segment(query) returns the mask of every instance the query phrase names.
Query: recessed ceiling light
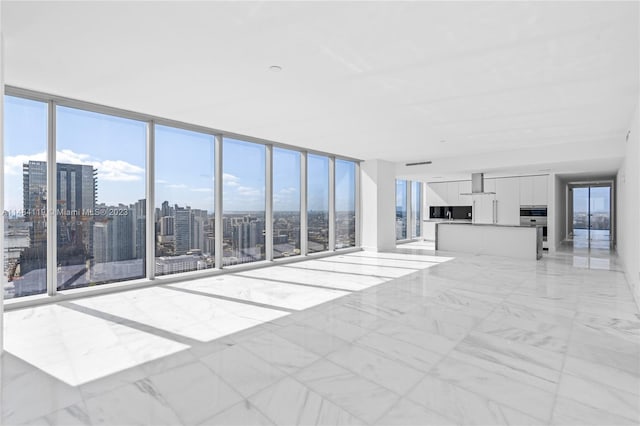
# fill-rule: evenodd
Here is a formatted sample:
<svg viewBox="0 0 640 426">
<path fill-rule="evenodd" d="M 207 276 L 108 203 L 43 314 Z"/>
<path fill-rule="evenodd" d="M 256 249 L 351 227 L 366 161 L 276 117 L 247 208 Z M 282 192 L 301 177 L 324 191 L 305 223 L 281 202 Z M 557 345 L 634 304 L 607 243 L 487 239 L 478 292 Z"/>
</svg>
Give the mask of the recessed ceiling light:
<svg viewBox="0 0 640 426">
<path fill-rule="evenodd" d="M 446 143 L 447 141 L 443 139 L 439 141 L 441 142 L 439 143 Z"/>
<path fill-rule="evenodd" d="M 282 69 L 282 67 L 277 65 L 273 65 L 269 67 L 269 70 L 273 72 L 280 72 Z"/>
</svg>

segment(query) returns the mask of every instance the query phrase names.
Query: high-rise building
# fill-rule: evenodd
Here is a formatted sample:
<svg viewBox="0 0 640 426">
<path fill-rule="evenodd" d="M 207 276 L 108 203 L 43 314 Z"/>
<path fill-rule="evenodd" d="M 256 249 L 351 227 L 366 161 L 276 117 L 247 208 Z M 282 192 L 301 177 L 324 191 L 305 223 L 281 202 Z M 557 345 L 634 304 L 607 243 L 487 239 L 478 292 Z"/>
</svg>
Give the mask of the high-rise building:
<svg viewBox="0 0 640 426">
<path fill-rule="evenodd" d="M 247 216 L 233 224 L 232 241 L 234 252 L 234 256 L 240 259 L 249 258 L 255 260 L 260 258 L 264 247 L 264 232 L 265 230 L 264 221 Z"/>
<path fill-rule="evenodd" d="M 28 247 L 22 251 L 16 264 L 20 265 L 20 273 L 24 275 L 31 271 L 46 269 L 46 243 L 47 239 L 46 232 L 46 203 L 47 199 L 46 192 L 46 163 L 39 161 L 30 161 L 23 165 L 23 197 L 24 221 L 28 223 Z M 15 269 L 8 274 L 11 281 Z M 16 288 L 17 293 L 20 289 Z"/>
<path fill-rule="evenodd" d="M 206 228 L 208 220 L 208 213 L 206 210 L 196 209 L 192 209 L 191 212 L 192 217 L 191 222 L 191 245 L 190 249 L 195 249 L 199 250 L 203 252 L 207 252 L 206 247 Z"/>
<path fill-rule="evenodd" d="M 146 215 L 146 199 L 141 199 L 132 205 L 130 210 L 132 218 L 132 223 L 133 229 L 130 237 L 133 239 L 133 257 L 139 259 L 144 258 L 146 245 L 145 237 L 146 233 L 145 231 Z"/>
<path fill-rule="evenodd" d="M 72 265 L 83 264 L 93 256 L 93 236 L 94 210 L 96 205 L 97 187 L 97 171 L 91 165 L 69 164 L 57 163 L 57 197 L 56 201 L 57 217 L 57 228 L 58 262 L 64 265 Z"/>
<path fill-rule="evenodd" d="M 170 206 L 168 201 L 164 201 L 162 204 L 161 211 L 161 217 L 166 217 L 173 216 L 174 212 L 174 208 Z"/>
<path fill-rule="evenodd" d="M 175 254 L 178 255 L 186 254 L 191 248 L 191 227 L 192 220 L 190 207 L 183 208 L 176 205 L 175 208 Z"/>
<path fill-rule="evenodd" d="M 109 251 L 109 238 L 108 221 L 98 221 L 94 223 L 93 229 L 94 251 L 94 262 L 99 264 L 100 263 L 105 263 L 109 261 L 110 254 Z"/>
<path fill-rule="evenodd" d="M 163 236 L 169 236 L 174 235 L 175 231 L 174 230 L 175 218 L 172 216 L 163 216 L 160 220 L 160 235 Z"/>
<path fill-rule="evenodd" d="M 56 168 L 57 178 L 56 199 L 58 262 L 62 265 L 82 264 L 89 258 L 93 256 L 93 213 L 96 205 L 97 187 L 97 170 L 91 165 L 57 163 Z M 47 179 L 46 162 L 40 161 L 30 161 L 23 165 L 23 199 L 25 214 L 25 220 L 32 222 L 30 233 L 31 240 L 30 247 L 35 250 L 40 250 L 46 240 L 45 220 L 46 216 L 46 183 Z M 25 258 L 22 267 L 23 272 L 33 269 L 43 268 L 45 265 L 29 265 L 30 261 Z M 28 259 L 44 259 L 44 256 L 30 257 Z"/>
<path fill-rule="evenodd" d="M 125 205 L 113 206 L 107 206 L 103 204 L 98 206 L 97 211 L 103 214 L 94 217 L 94 263 L 107 262 L 111 262 L 134 259 L 134 241 L 131 237 L 134 228 L 133 223 L 134 219 L 132 214 L 132 209 Z M 103 231 L 105 240 L 103 247 L 98 247 L 98 243 L 95 237 L 102 238 Z M 104 255 L 100 252 L 104 249 Z"/>
</svg>

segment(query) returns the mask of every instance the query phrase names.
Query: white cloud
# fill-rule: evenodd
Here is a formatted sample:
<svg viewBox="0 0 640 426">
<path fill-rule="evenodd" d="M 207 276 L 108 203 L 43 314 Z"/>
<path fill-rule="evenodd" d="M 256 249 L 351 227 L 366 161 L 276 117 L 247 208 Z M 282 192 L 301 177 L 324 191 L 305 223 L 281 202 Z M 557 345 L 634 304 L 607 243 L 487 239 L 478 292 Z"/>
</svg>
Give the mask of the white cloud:
<svg viewBox="0 0 640 426">
<path fill-rule="evenodd" d="M 31 161 L 46 161 L 46 152 L 42 152 L 37 154 L 27 155 L 23 155 L 9 156 L 5 157 L 5 174 L 10 175 L 22 175 L 22 165 Z"/>
<path fill-rule="evenodd" d="M 107 181 L 137 181 L 142 179 L 144 174 L 144 169 L 121 160 L 104 160 L 106 161 L 92 163 L 95 168 L 98 169 L 98 178 Z"/>
<path fill-rule="evenodd" d="M 273 194 L 274 204 L 275 207 L 282 210 L 296 210 L 300 208 L 300 193 L 298 188 L 292 187 L 285 188 L 281 188 Z"/>
<path fill-rule="evenodd" d="M 283 188 L 278 191 L 279 194 L 294 194 L 299 193 L 299 189 L 294 187 L 290 187 L 286 188 Z"/>
<path fill-rule="evenodd" d="M 239 184 L 240 178 L 234 175 L 226 173 L 223 173 L 223 184 L 229 186 L 239 186 Z"/>
<path fill-rule="evenodd" d="M 212 192 L 214 190 L 211 188 L 193 188 L 189 190 L 193 192 L 200 192 L 204 193 L 208 192 Z"/>
<path fill-rule="evenodd" d="M 235 190 L 236 190 L 238 194 L 244 197 L 258 197 L 262 195 L 263 191 L 259 189 L 251 187 L 242 186 L 238 186 Z"/>
<path fill-rule="evenodd" d="M 188 186 L 184 184 L 171 184 L 166 186 L 169 188 L 176 189 L 186 189 Z"/>
<path fill-rule="evenodd" d="M 56 152 L 56 160 L 58 163 L 79 164 L 89 164 L 93 165 L 94 162 L 90 161 L 90 157 L 88 154 L 76 153 L 70 150 L 62 150 Z"/>
<path fill-rule="evenodd" d="M 98 176 L 99 180 L 112 181 L 137 181 L 143 179 L 144 172 L 144 168 L 132 164 L 121 160 L 92 160 L 88 154 L 77 153 L 70 150 L 62 150 L 56 152 L 56 161 L 59 163 L 91 165 L 98 170 Z M 5 173 L 9 175 L 22 175 L 22 165 L 31 161 L 46 161 L 46 152 L 42 152 L 38 154 L 9 156 L 5 158 Z"/>
<path fill-rule="evenodd" d="M 123 182 L 138 181 L 144 179 L 144 168 L 140 167 L 122 160 L 105 160 L 93 159 L 89 154 L 79 153 L 69 150 L 61 150 L 56 152 L 56 161 L 59 163 L 78 164 L 91 165 L 98 170 L 98 180 Z"/>
<path fill-rule="evenodd" d="M 168 182 L 168 181 L 160 179 L 158 179 L 154 182 L 156 182 L 156 184 L 167 184 Z"/>
</svg>

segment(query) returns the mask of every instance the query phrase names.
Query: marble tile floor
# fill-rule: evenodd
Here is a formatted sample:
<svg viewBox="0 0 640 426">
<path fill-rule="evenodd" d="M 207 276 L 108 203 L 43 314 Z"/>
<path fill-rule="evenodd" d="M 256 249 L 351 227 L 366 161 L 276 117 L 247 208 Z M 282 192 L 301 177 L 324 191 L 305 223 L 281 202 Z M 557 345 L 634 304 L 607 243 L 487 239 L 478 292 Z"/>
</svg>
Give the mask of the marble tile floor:
<svg viewBox="0 0 640 426">
<path fill-rule="evenodd" d="M 435 252 L 429 242 L 414 242 L 385 253 L 360 252 L 6 312 L 5 317 L 5 350 L 0 367 L 0 424 L 5 425 L 341 425 L 436 425 L 459 424 L 486 425 L 619 425 L 640 423 L 640 316 L 617 258 L 607 251 L 568 247 L 537 262 Z"/>
</svg>

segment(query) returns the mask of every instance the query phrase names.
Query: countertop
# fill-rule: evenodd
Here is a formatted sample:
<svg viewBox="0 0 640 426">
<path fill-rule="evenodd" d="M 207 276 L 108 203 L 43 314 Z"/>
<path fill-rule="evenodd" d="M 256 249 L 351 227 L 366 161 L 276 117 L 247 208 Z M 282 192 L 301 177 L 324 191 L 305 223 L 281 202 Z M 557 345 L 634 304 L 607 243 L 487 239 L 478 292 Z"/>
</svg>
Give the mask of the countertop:
<svg viewBox="0 0 640 426">
<path fill-rule="evenodd" d="M 442 221 L 436 223 L 439 225 L 463 225 L 480 226 L 501 227 L 524 228 L 536 228 L 542 225 L 516 225 L 496 224 L 474 223 L 467 221 Z"/>
<path fill-rule="evenodd" d="M 451 220 L 445 219 L 424 219 L 423 222 L 444 223 L 442 222 L 453 223 L 472 223 L 472 219 L 455 219 Z"/>
</svg>

